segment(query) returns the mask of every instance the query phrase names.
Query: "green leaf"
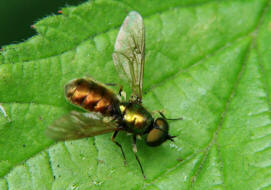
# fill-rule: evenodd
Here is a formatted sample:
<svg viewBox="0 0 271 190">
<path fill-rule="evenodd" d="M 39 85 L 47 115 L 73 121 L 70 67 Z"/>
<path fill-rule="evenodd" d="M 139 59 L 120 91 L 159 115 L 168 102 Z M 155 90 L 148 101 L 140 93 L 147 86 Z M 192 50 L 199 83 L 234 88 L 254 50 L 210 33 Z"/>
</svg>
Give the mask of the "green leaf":
<svg viewBox="0 0 271 190">
<path fill-rule="evenodd" d="M 63 15 L 56 15 L 45 18 L 34 25 L 39 34 L 22 43 L 4 47 L 0 56 L 0 176 L 0 189 L 81 189 L 240 189 L 271 189 L 271 73 L 271 0 L 234 0 L 222 1 L 200 0 L 180 1 L 174 0 L 157 2 L 138 0 L 136 4 L 129 0 L 118 1 L 91 1 L 76 7 L 63 8 Z M 112 143 L 110 134 L 74 141 L 55 143 L 44 135 L 45 130 L 54 120 L 75 108 L 64 100 L 63 87 L 69 80 L 85 76 L 90 76 L 101 82 L 108 83 L 112 82 L 126 84 L 118 78 L 112 60 L 113 46 L 120 26 L 124 18 L 130 10 L 137 10 L 144 17 L 146 33 L 146 56 L 143 103 L 150 110 L 164 110 L 166 116 L 172 118 L 182 116 L 185 120 L 170 122 L 170 133 L 177 136 L 175 143 L 167 142 L 156 148 L 149 147 L 142 141 L 137 142 L 138 154 L 148 180 L 144 180 L 131 149 L 131 140 L 124 133 L 116 139 L 122 144 L 127 157 L 128 165 L 124 167 L 120 149 Z M 127 84 L 125 89 L 129 92 Z"/>
</svg>

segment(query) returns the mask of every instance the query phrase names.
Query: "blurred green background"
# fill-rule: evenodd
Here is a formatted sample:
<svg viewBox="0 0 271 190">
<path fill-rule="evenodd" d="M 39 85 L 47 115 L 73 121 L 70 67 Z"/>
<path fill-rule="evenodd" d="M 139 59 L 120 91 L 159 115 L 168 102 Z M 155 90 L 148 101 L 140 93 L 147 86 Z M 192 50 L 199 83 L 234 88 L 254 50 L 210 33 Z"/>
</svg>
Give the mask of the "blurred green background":
<svg viewBox="0 0 271 190">
<path fill-rule="evenodd" d="M 18 43 L 23 41 L 36 34 L 35 30 L 31 28 L 32 24 L 46 16 L 53 14 L 58 14 L 57 11 L 66 6 L 71 5 L 77 5 L 87 0 L 45 0 L 47 1 L 41 0 L 0 0 L 0 21 L 1 25 L 0 30 L 0 47 L 13 43 Z"/>
</svg>

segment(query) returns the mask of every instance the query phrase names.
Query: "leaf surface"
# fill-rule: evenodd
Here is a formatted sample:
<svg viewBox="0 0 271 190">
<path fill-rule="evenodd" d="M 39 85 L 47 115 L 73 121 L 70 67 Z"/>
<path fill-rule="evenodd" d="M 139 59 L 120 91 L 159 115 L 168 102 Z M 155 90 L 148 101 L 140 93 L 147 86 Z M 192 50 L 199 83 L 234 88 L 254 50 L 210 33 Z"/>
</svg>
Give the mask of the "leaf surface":
<svg viewBox="0 0 271 190">
<path fill-rule="evenodd" d="M 203 0 L 181 1 L 172 0 L 156 2 L 138 0 L 136 4 L 129 0 L 118 1 L 91 1 L 76 7 L 63 8 L 63 15 L 50 16 L 41 20 L 34 25 L 39 34 L 24 42 L 4 47 L 0 55 L 0 176 L 0 189 L 120 189 L 271 189 L 271 183 L 271 102 L 271 0 L 239 0 L 219 1 Z M 125 90 L 131 93 L 126 82 L 119 79 L 112 60 L 113 46 L 120 26 L 127 13 L 132 10 L 138 11 L 144 18 L 146 34 L 146 55 L 143 91 L 143 103 L 150 110 L 164 110 L 165 115 L 170 118 L 182 116 L 185 120 L 170 122 L 170 133 L 177 136 L 175 143 L 168 142 L 157 148 L 147 147 L 143 141 L 137 142 L 138 154 L 148 180 L 144 180 L 131 149 L 131 138 L 123 134 L 116 139 L 122 144 L 127 157 L 128 165 L 124 167 L 120 149 L 111 142 L 111 134 L 73 141 L 55 143 L 44 135 L 44 131 L 54 120 L 76 108 L 65 101 L 63 87 L 69 80 L 85 76 L 89 76 L 101 82 L 125 84 Z"/>
</svg>

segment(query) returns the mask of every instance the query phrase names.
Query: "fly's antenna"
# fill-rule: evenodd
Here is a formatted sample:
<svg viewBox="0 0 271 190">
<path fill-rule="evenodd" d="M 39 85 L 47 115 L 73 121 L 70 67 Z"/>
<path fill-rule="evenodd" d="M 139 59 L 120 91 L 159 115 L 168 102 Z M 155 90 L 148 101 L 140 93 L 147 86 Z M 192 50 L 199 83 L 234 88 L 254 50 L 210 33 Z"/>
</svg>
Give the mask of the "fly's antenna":
<svg viewBox="0 0 271 190">
<path fill-rule="evenodd" d="M 176 136 L 167 135 L 167 139 L 173 142 L 175 142 L 173 138 L 178 137 Z"/>
</svg>

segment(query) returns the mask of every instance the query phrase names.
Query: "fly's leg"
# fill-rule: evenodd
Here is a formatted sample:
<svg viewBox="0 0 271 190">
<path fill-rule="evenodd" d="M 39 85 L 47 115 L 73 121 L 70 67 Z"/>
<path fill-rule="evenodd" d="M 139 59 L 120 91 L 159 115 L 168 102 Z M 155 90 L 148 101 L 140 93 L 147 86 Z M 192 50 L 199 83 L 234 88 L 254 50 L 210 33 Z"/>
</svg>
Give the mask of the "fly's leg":
<svg viewBox="0 0 271 190">
<path fill-rule="evenodd" d="M 158 112 L 161 116 L 163 118 L 167 120 L 183 120 L 183 118 L 182 117 L 178 118 L 166 118 L 164 114 L 162 113 L 164 112 L 159 111 Z"/>
<path fill-rule="evenodd" d="M 144 178 L 145 180 L 146 178 L 146 177 L 143 170 L 142 166 L 138 157 L 136 153 L 137 153 L 136 140 L 136 135 L 134 135 L 133 138 L 132 147 L 133 145 L 133 151 L 137 161 L 140 167 L 142 174 Z"/>
<path fill-rule="evenodd" d="M 119 147 L 120 147 L 123 157 L 124 161 L 124 165 L 126 166 L 127 165 L 126 162 L 126 158 L 122 147 L 120 143 L 119 145 L 119 143 L 115 141 L 115 139 L 119 131 L 115 131 L 112 137 L 112 141 Z"/>
<path fill-rule="evenodd" d="M 118 93 L 121 99 L 124 99 L 122 100 L 126 101 L 126 93 L 127 92 L 123 91 L 123 87 L 120 85 L 119 93 Z"/>
</svg>

